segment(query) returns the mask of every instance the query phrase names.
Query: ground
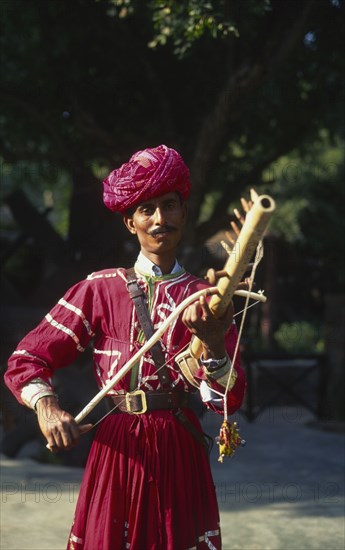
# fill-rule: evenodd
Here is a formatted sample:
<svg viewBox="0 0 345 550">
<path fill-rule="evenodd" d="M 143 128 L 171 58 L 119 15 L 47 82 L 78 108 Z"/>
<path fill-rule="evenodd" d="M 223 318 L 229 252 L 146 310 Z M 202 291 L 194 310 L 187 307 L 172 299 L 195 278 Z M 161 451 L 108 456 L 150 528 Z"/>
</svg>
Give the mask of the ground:
<svg viewBox="0 0 345 550">
<path fill-rule="evenodd" d="M 321 429 L 303 409 L 296 407 L 267 409 L 254 423 L 249 423 L 240 415 L 235 416 L 240 426 L 241 436 L 247 440 L 246 446 L 239 449 L 233 458 L 227 459 L 221 465 L 217 460 L 217 445 L 213 450 L 211 462 L 221 514 L 221 524 L 223 536 L 223 550 L 335 550 L 343 550 L 345 545 L 344 530 L 344 434 Z M 70 528 L 83 469 L 37 463 L 31 460 L 14 460 L 3 457 L 1 464 L 1 550 L 64 550 Z M 222 419 L 209 412 L 203 420 L 204 429 L 215 437 Z"/>
</svg>

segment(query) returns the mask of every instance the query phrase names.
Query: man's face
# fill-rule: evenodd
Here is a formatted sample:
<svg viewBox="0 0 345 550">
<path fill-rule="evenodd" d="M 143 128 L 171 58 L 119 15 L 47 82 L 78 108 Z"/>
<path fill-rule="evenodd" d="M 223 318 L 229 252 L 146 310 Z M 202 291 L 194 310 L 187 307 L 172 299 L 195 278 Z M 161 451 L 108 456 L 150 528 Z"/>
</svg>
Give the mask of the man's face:
<svg viewBox="0 0 345 550">
<path fill-rule="evenodd" d="M 145 201 L 137 206 L 132 216 L 125 215 L 124 220 L 125 224 L 132 234 L 136 234 L 139 240 L 142 250 L 147 256 L 164 254 L 169 253 L 175 255 L 176 248 L 182 236 L 182 229 L 185 223 L 187 211 L 187 207 L 186 203 L 182 203 L 177 193 L 173 192 Z"/>
</svg>

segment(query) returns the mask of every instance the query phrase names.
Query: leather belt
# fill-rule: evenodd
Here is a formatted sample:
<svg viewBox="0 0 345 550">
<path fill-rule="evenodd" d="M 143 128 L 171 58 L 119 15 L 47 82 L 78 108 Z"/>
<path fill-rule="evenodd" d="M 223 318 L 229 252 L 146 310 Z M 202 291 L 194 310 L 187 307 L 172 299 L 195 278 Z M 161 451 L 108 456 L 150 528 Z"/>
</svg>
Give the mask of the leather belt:
<svg viewBox="0 0 345 550">
<path fill-rule="evenodd" d="M 108 398 L 117 408 L 112 412 L 117 413 L 142 414 L 148 411 L 163 409 L 170 410 L 177 409 L 190 406 L 190 395 L 188 392 L 169 390 L 161 390 L 144 392 L 141 389 L 133 392 L 120 394 L 113 396 L 108 396 Z"/>
</svg>

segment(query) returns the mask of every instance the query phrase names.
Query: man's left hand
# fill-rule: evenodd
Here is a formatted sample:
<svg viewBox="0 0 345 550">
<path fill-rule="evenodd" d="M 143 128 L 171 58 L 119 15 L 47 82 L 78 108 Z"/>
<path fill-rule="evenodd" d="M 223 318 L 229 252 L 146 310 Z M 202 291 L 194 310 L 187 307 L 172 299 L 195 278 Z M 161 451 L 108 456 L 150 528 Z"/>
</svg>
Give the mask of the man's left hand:
<svg viewBox="0 0 345 550">
<path fill-rule="evenodd" d="M 203 355 L 205 359 L 212 358 L 221 358 L 226 355 L 225 340 L 225 334 L 232 323 L 234 311 L 232 301 L 225 314 L 219 320 L 214 316 L 209 307 L 204 296 L 201 296 L 200 299 L 186 309 L 183 314 L 182 320 L 191 333 L 200 339 L 203 345 Z"/>
</svg>

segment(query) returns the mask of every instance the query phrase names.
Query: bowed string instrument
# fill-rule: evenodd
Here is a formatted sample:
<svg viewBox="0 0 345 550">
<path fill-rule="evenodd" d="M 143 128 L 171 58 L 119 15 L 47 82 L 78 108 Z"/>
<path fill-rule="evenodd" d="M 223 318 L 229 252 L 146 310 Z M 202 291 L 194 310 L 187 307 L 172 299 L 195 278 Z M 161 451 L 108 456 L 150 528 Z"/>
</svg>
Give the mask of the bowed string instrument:
<svg viewBox="0 0 345 550">
<path fill-rule="evenodd" d="M 218 440 L 220 457 L 218 461 L 222 462 L 224 456 L 232 456 L 239 445 L 245 442 L 240 438 L 236 422 L 232 424 L 228 421 L 226 395 L 236 381 L 236 372 L 233 367 L 237 355 L 246 313 L 250 298 L 263 302 L 267 300 L 261 291 L 256 293 L 252 291 L 256 268 L 262 257 L 262 241 L 263 237 L 275 208 L 275 201 L 268 194 L 259 195 L 251 189 L 251 199 L 249 203 L 242 198 L 242 204 L 246 212 L 244 219 L 235 208 L 235 213 L 242 226 L 240 230 L 233 221 L 232 227 L 237 237 L 235 241 L 227 232 L 228 239 L 234 244 L 230 251 L 224 243 L 223 245 L 228 251 L 228 257 L 223 269 L 217 273 L 209 269 L 207 278 L 217 285 L 194 293 L 181 302 L 159 327 L 156 331 L 131 358 L 104 386 L 79 413 L 75 418 L 77 424 L 83 421 L 86 417 L 109 392 L 133 367 L 141 358 L 161 337 L 173 321 L 182 313 L 184 309 L 204 295 L 212 295 L 208 305 L 213 314 L 218 318 L 222 317 L 226 311 L 234 295 L 245 297 L 246 301 L 238 334 L 237 344 L 232 358 L 230 371 L 223 377 L 217 381 L 224 389 L 224 393 L 220 394 L 224 401 L 224 419 L 220 429 L 220 434 Z M 193 336 L 188 348 L 177 355 L 175 359 L 186 379 L 194 386 L 200 387 L 194 375 L 200 367 L 198 361 L 202 352 L 202 343 L 198 338 Z M 251 260 L 255 255 L 247 285 L 247 290 L 239 289 L 241 280 L 247 270 Z M 105 418 L 104 416 L 93 427 Z"/>
</svg>

